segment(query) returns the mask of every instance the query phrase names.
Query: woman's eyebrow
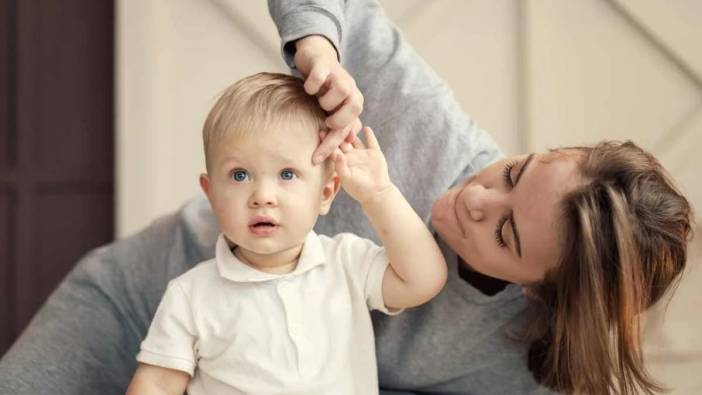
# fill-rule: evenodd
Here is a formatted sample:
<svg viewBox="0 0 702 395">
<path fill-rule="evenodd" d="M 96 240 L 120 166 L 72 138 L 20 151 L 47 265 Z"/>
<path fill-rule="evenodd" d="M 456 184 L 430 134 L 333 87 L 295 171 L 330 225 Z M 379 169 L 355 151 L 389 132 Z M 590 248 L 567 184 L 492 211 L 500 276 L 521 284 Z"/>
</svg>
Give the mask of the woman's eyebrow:
<svg viewBox="0 0 702 395">
<path fill-rule="evenodd" d="M 513 235 L 513 239 L 515 240 L 515 245 L 516 251 L 518 255 L 521 259 L 522 256 L 520 239 L 519 234 L 517 228 L 515 220 L 514 222 L 513 211 L 509 218 L 512 226 L 511 227 Z"/>
<path fill-rule="evenodd" d="M 510 218 L 512 232 L 514 237 L 516 250 L 519 257 L 522 258 L 521 244 L 518 229 L 516 222 L 514 218 L 514 212 L 512 211 Z M 516 186 L 525 170 L 530 163 L 534 157 L 534 152 L 528 156 L 516 177 L 514 184 Z"/>
<path fill-rule="evenodd" d="M 534 157 L 535 154 L 533 153 L 529 155 L 525 161 L 524 165 L 521 168 L 518 174 L 514 183 L 515 187 L 516 186 L 525 170 L 530 163 Z"/>
</svg>

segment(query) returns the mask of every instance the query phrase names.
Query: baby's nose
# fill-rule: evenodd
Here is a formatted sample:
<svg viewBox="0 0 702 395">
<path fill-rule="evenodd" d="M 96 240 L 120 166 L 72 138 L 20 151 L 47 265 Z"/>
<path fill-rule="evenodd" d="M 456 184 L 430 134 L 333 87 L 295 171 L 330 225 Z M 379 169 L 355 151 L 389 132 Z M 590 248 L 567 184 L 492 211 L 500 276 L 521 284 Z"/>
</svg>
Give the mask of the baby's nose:
<svg viewBox="0 0 702 395">
<path fill-rule="evenodd" d="M 260 207 L 264 206 L 269 207 L 273 207 L 277 205 L 277 200 L 275 194 L 275 188 L 270 185 L 267 185 L 267 183 L 262 183 L 257 186 L 250 198 L 249 203 L 252 207 Z"/>
</svg>

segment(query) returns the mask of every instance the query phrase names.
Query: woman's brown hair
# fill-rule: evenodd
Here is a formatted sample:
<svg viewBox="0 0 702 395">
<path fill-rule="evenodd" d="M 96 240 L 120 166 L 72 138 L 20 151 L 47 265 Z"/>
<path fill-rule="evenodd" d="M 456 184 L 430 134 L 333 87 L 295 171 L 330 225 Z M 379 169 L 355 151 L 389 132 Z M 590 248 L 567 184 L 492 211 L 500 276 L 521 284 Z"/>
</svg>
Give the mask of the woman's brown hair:
<svg viewBox="0 0 702 395">
<path fill-rule="evenodd" d="M 640 313 L 655 303 L 676 280 L 685 267 L 687 242 L 691 231 L 691 209 L 688 202 L 673 185 L 662 166 L 654 157 L 631 142 L 605 142 L 591 147 L 576 147 L 558 150 L 573 153 L 578 157 L 584 185 L 568 194 L 563 203 L 562 255 L 559 264 L 547 274 L 543 282 L 529 289 L 535 316 L 526 337 L 530 343 L 529 366 L 538 381 L 551 388 L 568 393 L 601 394 L 649 394 L 663 390 L 644 369 L 641 341 Z"/>
</svg>

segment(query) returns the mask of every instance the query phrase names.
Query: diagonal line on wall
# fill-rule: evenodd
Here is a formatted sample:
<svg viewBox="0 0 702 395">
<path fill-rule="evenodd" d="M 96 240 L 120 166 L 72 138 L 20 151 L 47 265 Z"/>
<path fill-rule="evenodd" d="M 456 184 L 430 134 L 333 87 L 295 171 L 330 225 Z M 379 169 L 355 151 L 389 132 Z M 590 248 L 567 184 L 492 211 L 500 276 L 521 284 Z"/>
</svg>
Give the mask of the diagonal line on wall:
<svg viewBox="0 0 702 395">
<path fill-rule="evenodd" d="M 630 12 L 620 3 L 616 0 L 605 0 L 608 4 L 657 49 L 663 54 L 686 76 L 692 81 L 697 88 L 702 89 L 702 77 L 698 75 L 694 69 L 683 59 L 672 50 L 650 29 L 646 25 Z"/>
<path fill-rule="evenodd" d="M 671 149 L 674 144 L 681 144 L 684 136 L 689 129 L 688 127 L 697 116 L 702 113 L 702 99 L 700 102 L 689 111 L 682 116 L 672 127 L 660 135 L 651 147 L 654 152 L 659 153 L 666 152 Z"/>
<path fill-rule="evenodd" d="M 410 7 L 401 15 L 396 19 L 396 25 L 400 27 L 401 30 L 409 32 L 416 23 L 418 23 L 420 17 L 425 17 L 427 13 L 434 9 L 439 5 L 446 5 L 444 4 L 438 3 L 434 0 L 426 0 L 421 2 L 418 6 Z"/>
<path fill-rule="evenodd" d="M 635 29 L 659 51 L 684 75 L 690 80 L 695 87 L 702 90 L 702 78 L 691 65 L 679 56 L 642 21 L 626 8 L 627 7 L 617 0 L 605 0 L 617 13 L 628 23 Z M 682 116 L 672 127 L 667 130 L 662 132 L 652 146 L 651 149 L 658 153 L 666 152 L 672 149 L 673 145 L 678 144 L 688 130 L 688 127 L 696 117 L 702 110 L 702 101 L 701 101 Z"/>
<path fill-rule="evenodd" d="M 265 33 L 254 27 L 249 20 L 245 17 L 246 13 L 236 9 L 240 4 L 237 2 L 229 2 L 229 4 L 223 0 L 210 0 L 210 2 L 223 12 L 233 23 L 237 28 L 241 30 L 248 39 L 260 48 L 265 57 L 274 64 L 279 64 L 283 61 L 278 53 L 278 48 L 276 44 L 271 44 L 271 40 L 267 37 Z M 242 6 L 246 6 L 247 2 L 242 2 Z"/>
</svg>

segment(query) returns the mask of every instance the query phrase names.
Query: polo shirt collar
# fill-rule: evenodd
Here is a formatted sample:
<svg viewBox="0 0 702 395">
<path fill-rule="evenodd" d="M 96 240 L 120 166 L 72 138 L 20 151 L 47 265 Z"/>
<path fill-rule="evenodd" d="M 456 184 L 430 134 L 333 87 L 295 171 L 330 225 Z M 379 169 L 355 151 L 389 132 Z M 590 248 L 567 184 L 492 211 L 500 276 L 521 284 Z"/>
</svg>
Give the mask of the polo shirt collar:
<svg viewBox="0 0 702 395">
<path fill-rule="evenodd" d="M 217 240 L 215 251 L 215 259 L 217 268 L 220 276 L 229 280 L 237 282 L 259 282 L 277 279 L 285 277 L 298 275 L 307 272 L 315 267 L 326 263 L 325 256 L 321 241 L 318 236 L 314 231 L 310 231 L 306 236 L 298 262 L 295 268 L 292 272 L 284 274 L 276 274 L 268 273 L 257 270 L 238 259 L 234 254 L 223 234 L 220 234 Z"/>
</svg>

